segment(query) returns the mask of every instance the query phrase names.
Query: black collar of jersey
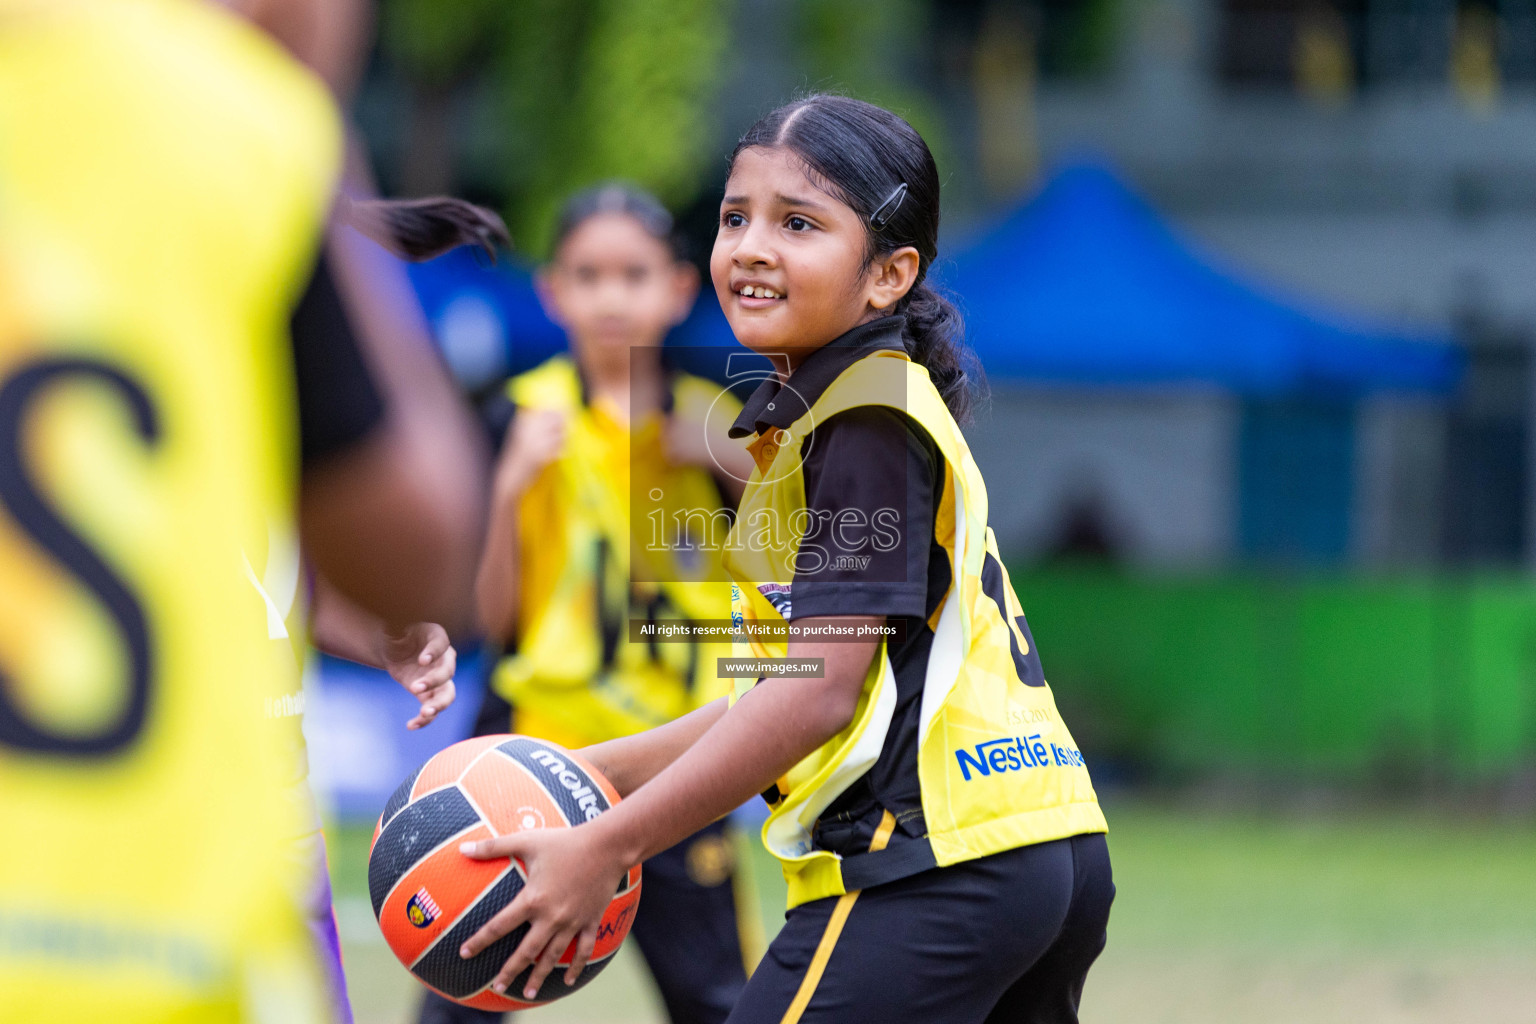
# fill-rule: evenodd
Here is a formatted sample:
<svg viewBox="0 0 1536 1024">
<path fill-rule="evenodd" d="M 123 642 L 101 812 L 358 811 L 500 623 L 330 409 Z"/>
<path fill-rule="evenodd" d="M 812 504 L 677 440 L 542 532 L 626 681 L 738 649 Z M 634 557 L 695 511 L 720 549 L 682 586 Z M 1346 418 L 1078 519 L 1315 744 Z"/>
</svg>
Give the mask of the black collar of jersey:
<svg viewBox="0 0 1536 1024">
<path fill-rule="evenodd" d="M 773 428 L 787 428 L 807 412 L 833 382 L 851 365 L 876 351 L 905 351 L 902 333 L 907 319 L 901 315 L 890 315 L 859 325 L 809 354 L 782 385 L 775 377 L 764 380 L 748 398 L 728 433 L 731 438 L 741 438 Z"/>
</svg>

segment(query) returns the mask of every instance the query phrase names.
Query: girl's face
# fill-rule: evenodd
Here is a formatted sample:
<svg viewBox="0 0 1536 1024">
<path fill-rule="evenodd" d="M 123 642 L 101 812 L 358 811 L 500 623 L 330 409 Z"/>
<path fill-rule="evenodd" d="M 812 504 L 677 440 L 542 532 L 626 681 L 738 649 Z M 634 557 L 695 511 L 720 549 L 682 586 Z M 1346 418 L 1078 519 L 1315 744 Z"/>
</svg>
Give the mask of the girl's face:
<svg viewBox="0 0 1536 1024">
<path fill-rule="evenodd" d="M 551 265 L 539 276 L 540 294 L 549 315 L 567 331 L 579 355 L 621 355 L 631 347 L 660 345 L 667 331 L 687 316 L 699 285 L 693 265 L 676 261 L 667 245 L 647 232 L 633 217 L 622 213 L 599 213 L 584 220 L 563 240 Z"/>
<path fill-rule="evenodd" d="M 806 173 L 800 161 L 786 148 L 751 147 L 738 154 L 727 182 L 710 270 L 719 301 L 739 342 L 757 352 L 788 354 L 793 367 L 804 355 L 891 307 L 912 285 L 918 265 L 917 250 L 905 247 L 866 265 L 867 239 L 865 224 L 853 209 L 824 192 Z"/>
</svg>

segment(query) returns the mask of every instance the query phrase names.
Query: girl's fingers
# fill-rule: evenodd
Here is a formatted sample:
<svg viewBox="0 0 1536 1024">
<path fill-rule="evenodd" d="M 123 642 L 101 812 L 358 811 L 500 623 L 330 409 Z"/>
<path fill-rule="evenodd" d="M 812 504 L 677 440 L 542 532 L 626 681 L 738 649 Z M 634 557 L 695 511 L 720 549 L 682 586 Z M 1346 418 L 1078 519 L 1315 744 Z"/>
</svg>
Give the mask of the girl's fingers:
<svg viewBox="0 0 1536 1024">
<path fill-rule="evenodd" d="M 572 961 L 565 974 L 565 983 L 569 986 L 576 983 L 588 962 L 594 949 L 597 936 L 597 931 L 594 925 L 583 930 L 577 938 L 577 942 Z"/>
<path fill-rule="evenodd" d="M 450 646 L 433 666 L 411 683 L 409 688 L 412 693 L 420 696 L 452 682 L 456 674 L 456 651 Z"/>
<path fill-rule="evenodd" d="M 459 849 L 461 854 L 472 859 L 483 860 L 517 856 L 520 848 L 520 833 L 512 833 L 504 836 L 483 840 L 461 843 Z"/>
<path fill-rule="evenodd" d="M 412 684 L 411 691 L 419 697 L 425 695 L 449 682 L 453 679 L 452 671 L 446 671 L 440 666 L 436 666 L 423 675 Z"/>
<path fill-rule="evenodd" d="M 541 922 L 535 922 L 514 953 L 508 959 L 491 983 L 491 988 L 499 994 L 503 994 L 521 972 L 534 963 L 549 941 L 550 928 Z"/>
<path fill-rule="evenodd" d="M 548 942 L 534 964 L 533 969 L 524 985 L 523 994 L 524 999 L 535 999 L 547 976 L 554 970 L 563 951 L 569 947 L 574 937 L 574 933 L 562 930 L 556 932 L 552 940 Z"/>
<path fill-rule="evenodd" d="M 451 649 L 448 638 L 444 631 L 435 631 L 424 646 L 417 659 L 419 665 L 429 665 L 447 650 Z"/>
<path fill-rule="evenodd" d="M 456 671 L 456 653 L 453 647 L 448 647 L 438 660 L 426 677 L 430 688 L 436 688 L 452 681 Z"/>
<path fill-rule="evenodd" d="M 431 723 L 441 709 L 451 703 L 451 694 L 447 701 L 438 702 L 428 701 L 424 699 L 421 707 L 416 715 L 407 722 L 407 730 L 415 730 L 421 728 Z"/>
<path fill-rule="evenodd" d="M 526 902 L 519 898 L 515 899 L 495 915 L 480 929 L 463 943 L 460 949 L 461 958 L 468 959 L 474 956 L 527 921 L 529 914 Z M 519 953 L 526 944 L 526 937 L 524 943 L 519 946 Z"/>
<path fill-rule="evenodd" d="M 452 704 L 456 695 L 456 688 L 450 683 L 434 692 L 429 700 L 425 700 L 416 718 L 411 721 L 425 725 L 435 720 L 437 715 Z"/>
</svg>

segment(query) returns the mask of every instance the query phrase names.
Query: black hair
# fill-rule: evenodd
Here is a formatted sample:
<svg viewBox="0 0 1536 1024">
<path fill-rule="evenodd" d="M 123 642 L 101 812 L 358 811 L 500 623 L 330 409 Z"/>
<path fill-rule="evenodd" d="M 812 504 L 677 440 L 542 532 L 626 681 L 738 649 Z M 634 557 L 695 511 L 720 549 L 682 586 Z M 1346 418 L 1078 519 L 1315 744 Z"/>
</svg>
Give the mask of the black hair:
<svg viewBox="0 0 1536 1024">
<path fill-rule="evenodd" d="M 590 218 L 605 214 L 622 214 L 635 220 L 645 232 L 665 246 L 674 260 L 681 261 L 686 258 L 682 238 L 676 230 L 673 216 L 655 196 L 635 185 L 620 181 L 611 181 L 578 192 L 567 199 L 558 216 L 551 251 L 555 255 L 569 236 Z"/>
<path fill-rule="evenodd" d="M 344 221 L 400 257 L 413 261 L 432 259 L 462 245 L 478 245 L 494 263 L 498 247 L 510 245 L 510 237 L 500 216 L 492 211 L 460 199 L 439 196 L 416 199 L 343 200 L 340 211 Z"/>
<path fill-rule="evenodd" d="M 940 184 L 935 161 L 920 134 L 898 115 L 862 100 L 831 94 L 814 94 L 777 108 L 754 124 L 741 138 L 731 156 L 732 166 L 741 152 L 752 147 L 785 148 L 795 155 L 822 188 L 855 211 L 865 224 L 868 243 L 866 262 L 906 246 L 915 247 L 920 259 L 915 283 L 890 312 L 905 315 L 904 342 L 911 359 L 925 367 L 957 422 L 969 420 L 973 405 L 972 387 L 980 375 L 974 356 L 964 344 L 963 322 L 958 310 L 926 278 L 936 254 L 940 204 Z"/>
</svg>

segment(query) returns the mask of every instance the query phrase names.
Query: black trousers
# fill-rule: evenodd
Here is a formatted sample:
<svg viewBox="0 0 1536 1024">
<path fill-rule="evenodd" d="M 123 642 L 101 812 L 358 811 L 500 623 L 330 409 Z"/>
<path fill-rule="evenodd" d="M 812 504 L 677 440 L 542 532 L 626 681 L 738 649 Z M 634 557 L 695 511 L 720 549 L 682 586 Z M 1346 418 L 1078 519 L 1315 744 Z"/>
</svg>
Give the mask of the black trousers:
<svg viewBox="0 0 1536 1024">
<path fill-rule="evenodd" d="M 848 896 L 818 900 L 794 908 L 747 985 L 728 1024 L 886 1024 L 897 1020 L 934 1024 L 1075 1024 L 1085 976 L 1104 945 L 1114 888 L 1105 836 L 1092 834 L 1022 848 L 927 872 Z"/>
</svg>

